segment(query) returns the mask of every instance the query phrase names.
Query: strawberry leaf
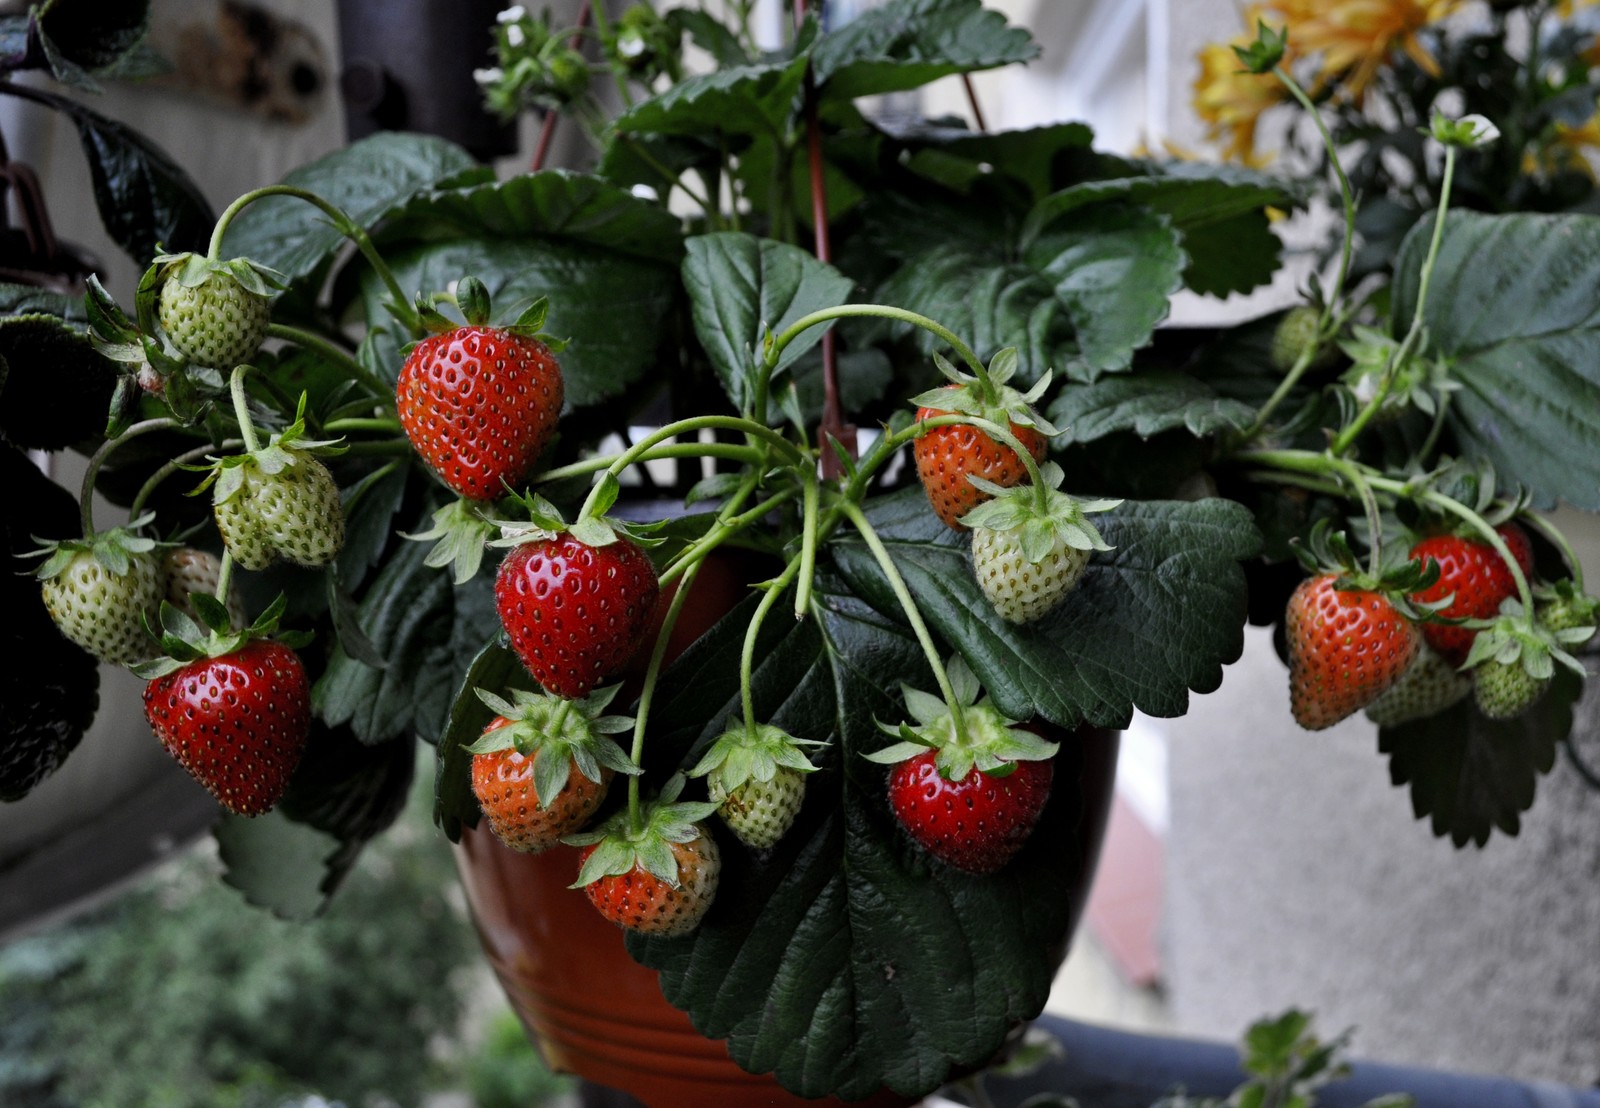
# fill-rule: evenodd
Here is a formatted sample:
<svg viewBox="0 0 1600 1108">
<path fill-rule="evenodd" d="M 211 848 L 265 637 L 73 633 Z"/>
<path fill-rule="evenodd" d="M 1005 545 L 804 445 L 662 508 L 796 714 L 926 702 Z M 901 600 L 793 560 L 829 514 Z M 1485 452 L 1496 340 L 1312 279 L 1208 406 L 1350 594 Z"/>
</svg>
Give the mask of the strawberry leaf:
<svg viewBox="0 0 1600 1108">
<path fill-rule="evenodd" d="M 852 280 L 797 247 L 740 233 L 724 232 L 693 237 L 687 242 L 688 256 L 683 265 L 683 281 L 691 301 L 695 330 L 731 400 L 741 411 L 752 402 L 757 381 L 756 360 L 763 328 L 776 335 L 805 314 L 847 303 L 852 289 Z M 825 326 L 809 328 L 785 347 L 773 375 L 786 368 L 821 339 Z"/>
<path fill-rule="evenodd" d="M 1553 768 L 1557 746 L 1572 728 L 1573 706 L 1582 690 L 1583 681 L 1564 669 L 1558 672 L 1550 690 L 1528 711 L 1509 721 L 1490 721 L 1474 708 L 1470 698 L 1436 715 L 1379 731 L 1378 750 L 1389 756 L 1391 781 L 1409 788 L 1415 816 L 1428 820 L 1435 835 L 1450 838 L 1458 848 L 1471 843 L 1484 847 L 1495 830 L 1514 836 L 1520 831 L 1520 817 L 1534 802 L 1539 777 Z"/>
<path fill-rule="evenodd" d="M 1110 785 L 1103 736 L 1084 735 L 1057 754 L 1057 787 L 1033 837 L 1006 872 L 979 879 L 930 862 L 900 831 L 887 807 L 884 769 L 864 757 L 883 743 L 874 719 L 903 716 L 899 684 L 932 685 L 917 643 L 896 624 L 850 596 L 838 578 L 824 575 L 811 620 L 766 622 L 758 639 L 752 690 L 757 715 L 800 737 L 822 741 L 798 821 L 769 856 L 726 850 L 716 907 L 693 935 L 669 939 L 628 936 L 629 952 L 661 973 L 662 991 L 708 1035 L 725 1039 L 737 1063 L 756 1072 L 774 1071 L 780 1083 L 802 1095 L 864 1096 L 884 1085 L 914 1097 L 932 1090 L 958 1068 L 985 1063 L 1016 1022 L 1036 1014 L 1048 993 L 1053 962 L 1049 952 L 1078 908 L 1073 895 L 1039 896 L 1039 889 L 1068 890 L 1081 877 L 1088 830 L 1098 827 Z M 670 668 L 658 689 L 646 753 L 652 778 L 687 764 L 739 718 L 738 660 L 753 597 L 707 633 Z M 1086 816 L 1085 795 L 1096 798 Z"/>
<path fill-rule="evenodd" d="M 813 55 L 817 78 L 825 97 L 843 99 L 913 89 L 948 75 L 974 72 L 1027 61 L 1036 57 L 1040 48 L 1025 28 L 1009 25 L 1001 13 L 985 8 L 979 0 L 895 0 L 864 10 L 846 24 L 831 31 L 820 40 Z"/>
<path fill-rule="evenodd" d="M 966 543 L 929 513 L 920 488 L 877 501 L 870 515 L 932 629 L 962 653 L 1002 712 L 1014 720 L 1042 716 L 1060 725 L 1126 726 L 1135 708 L 1155 716 L 1178 716 L 1186 712 L 1190 691 L 1207 692 L 1221 684 L 1222 666 L 1239 658 L 1248 592 L 1240 561 L 1256 554 L 1260 538 L 1246 509 L 1225 500 L 1128 502 L 1095 518 L 1112 551 L 1095 555 L 1071 598 L 1038 623 L 1010 625 L 994 611 L 974 580 Z M 899 622 L 899 605 L 866 545 L 848 539 L 833 545 L 835 561 L 851 585 L 887 618 Z"/>
</svg>

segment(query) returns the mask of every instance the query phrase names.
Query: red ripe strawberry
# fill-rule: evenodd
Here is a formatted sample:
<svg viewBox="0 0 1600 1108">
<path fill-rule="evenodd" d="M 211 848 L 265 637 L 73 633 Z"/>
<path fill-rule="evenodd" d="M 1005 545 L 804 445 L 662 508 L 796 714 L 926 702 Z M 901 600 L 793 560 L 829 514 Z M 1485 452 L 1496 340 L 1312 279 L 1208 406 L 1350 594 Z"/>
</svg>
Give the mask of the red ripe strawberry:
<svg viewBox="0 0 1600 1108">
<path fill-rule="evenodd" d="M 711 906 L 719 880 L 722 860 L 716 843 L 703 828 L 696 826 L 694 836 L 686 841 L 664 843 L 676 865 L 675 883 L 649 871 L 638 861 L 626 872 L 601 876 L 583 886 L 590 901 L 605 918 L 631 931 L 666 936 L 681 935 L 694 931 Z M 580 866 L 587 865 L 599 846 L 585 846 L 580 855 Z"/>
<path fill-rule="evenodd" d="M 1310 731 L 1326 728 L 1369 705 L 1396 682 L 1411 665 L 1422 643 L 1416 627 L 1382 593 L 1365 589 L 1335 589 L 1339 574 L 1325 573 L 1304 580 L 1291 597 L 1286 610 L 1286 628 L 1290 659 L 1291 705 L 1296 722 Z"/>
<path fill-rule="evenodd" d="M 495 593 L 498 613 L 514 649 L 530 672 L 546 690 L 566 698 L 581 698 L 624 667 L 641 642 L 658 600 L 659 587 L 655 570 L 644 550 L 625 536 L 603 546 L 591 546 L 564 532 L 552 538 L 519 543 L 504 559 L 496 576 Z"/>
<path fill-rule="evenodd" d="M 1424 564 L 1430 557 L 1439 564 L 1440 574 L 1434 584 L 1412 594 L 1410 599 L 1419 604 L 1430 604 L 1453 594 L 1451 603 L 1437 612 L 1441 616 L 1458 619 L 1489 619 L 1497 614 L 1503 601 L 1516 594 L 1515 581 L 1504 559 L 1486 542 L 1450 533 L 1425 538 L 1412 547 L 1409 555 L 1412 560 Z M 1476 629 L 1459 625 L 1429 622 L 1422 625 L 1423 636 L 1452 666 L 1459 667 L 1464 663 L 1477 635 Z"/>
<path fill-rule="evenodd" d="M 1028 473 L 1014 450 L 991 439 L 986 433 L 970 425 L 953 425 L 934 429 L 916 440 L 914 450 L 918 473 L 935 512 L 946 525 L 957 530 L 968 530 L 959 519 L 989 496 L 967 481 L 968 475 L 976 475 L 1001 486 L 1009 487 L 1021 483 Z M 1012 422 L 1008 428 L 1029 450 L 1036 461 L 1043 458 L 1047 445 L 1046 437 L 1034 429 Z M 924 406 L 918 409 L 918 421 L 949 414 L 946 410 Z"/>
<path fill-rule="evenodd" d="M 494 500 L 520 481 L 544 449 L 557 424 L 563 401 L 563 375 L 550 349 L 544 342 L 516 330 L 470 325 L 424 339 L 415 346 L 403 365 L 396 388 L 399 420 L 416 451 L 448 487 L 469 500 Z"/>
<path fill-rule="evenodd" d="M 536 760 L 555 756 L 547 750 L 524 756 L 512 747 L 493 752 L 474 754 L 472 764 L 472 789 L 494 835 L 507 846 L 520 852 L 535 853 L 556 845 L 563 836 L 580 829 L 603 801 L 615 771 L 602 765 L 600 780 L 594 782 L 577 770 L 569 755 L 566 784 L 547 806 L 540 805 L 534 785 Z M 488 729 L 510 726 L 511 721 L 497 716 Z"/>
<path fill-rule="evenodd" d="M 293 649 L 281 642 L 258 639 L 222 656 L 200 658 L 147 683 L 143 696 L 147 720 L 168 751 L 230 811 L 249 816 L 265 813 L 278 803 L 306 745 L 311 719 L 309 684 L 302 664 Z"/>
<path fill-rule="evenodd" d="M 927 429 L 914 443 L 914 454 L 919 475 L 935 513 L 952 529 L 967 530 L 960 518 L 993 494 L 973 485 L 968 479 L 972 475 L 1001 487 L 1017 486 L 1027 475 L 1027 469 L 1015 449 L 1000 442 L 975 425 L 954 423 Z M 1007 385 L 1020 363 L 1015 348 L 998 351 L 986 371 L 987 381 L 958 371 L 939 355 L 934 356 L 935 364 L 950 383 L 913 397 L 919 422 L 957 414 L 1006 428 L 1037 461 L 1043 458 L 1054 428 L 1031 407 L 1049 385 L 1050 373 L 1046 373 L 1025 394 Z"/>
<path fill-rule="evenodd" d="M 635 774 L 638 770 L 609 735 L 633 728 L 632 718 L 601 715 L 619 689 L 614 685 L 580 701 L 564 700 L 548 694 L 512 690 L 513 704 L 483 689 L 475 690 L 482 701 L 498 713 L 472 747 L 472 788 L 495 836 L 514 851 L 533 853 L 555 846 L 564 836 L 580 830 L 600 805 L 616 772 Z"/>
<path fill-rule="evenodd" d="M 1017 853 L 1032 831 L 1048 799 L 1053 775 L 1053 760 L 1014 762 L 1015 770 L 1001 777 L 974 767 L 959 781 L 946 780 L 937 767 L 937 752 L 930 750 L 893 766 L 887 791 L 891 808 L 908 833 L 931 854 L 964 871 L 978 875 L 996 872 Z"/>
</svg>

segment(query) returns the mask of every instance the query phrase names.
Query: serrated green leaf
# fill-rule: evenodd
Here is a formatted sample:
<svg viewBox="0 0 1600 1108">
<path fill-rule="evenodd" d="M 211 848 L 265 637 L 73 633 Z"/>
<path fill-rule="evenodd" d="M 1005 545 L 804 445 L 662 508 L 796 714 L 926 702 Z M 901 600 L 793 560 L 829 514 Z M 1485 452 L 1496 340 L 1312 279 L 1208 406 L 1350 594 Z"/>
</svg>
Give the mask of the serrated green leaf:
<svg viewBox="0 0 1600 1108">
<path fill-rule="evenodd" d="M 1093 380 L 1103 373 L 1125 371 L 1131 364 L 1134 351 L 1149 342 L 1155 327 L 1168 313 L 1170 296 L 1183 286 L 1182 274 L 1190 261 L 1181 246 L 1181 236 L 1166 215 L 1143 208 L 1111 201 L 1078 209 L 1073 220 L 1048 226 L 1028 246 L 1024 258 L 1052 284 L 1055 297 L 1065 305 L 1076 331 L 1080 364 L 1072 366 L 1073 376 Z"/>
<path fill-rule="evenodd" d="M 974 72 L 1027 61 L 1039 55 L 1039 48 L 1025 28 L 1008 25 L 1003 14 L 985 8 L 980 0 L 894 0 L 865 10 L 842 27 L 823 36 L 812 53 L 818 82 L 827 98 L 846 99 L 916 88 L 947 75 Z"/>
<path fill-rule="evenodd" d="M 1063 429 L 1070 442 L 1090 442 L 1112 433 L 1129 431 L 1147 438 L 1179 427 L 1198 437 L 1245 429 L 1253 422 L 1255 409 L 1244 402 L 1221 395 L 1199 379 L 1180 372 L 1142 371 L 1131 374 L 1108 376 L 1092 383 L 1069 382 L 1062 388 L 1049 410 L 1050 419 Z"/>
<path fill-rule="evenodd" d="M 433 742 L 444 731 L 453 696 L 467 668 L 472 649 L 500 631 L 491 589 L 454 587 L 446 576 L 425 565 L 426 551 L 420 544 L 407 543 L 396 550 L 368 587 L 359 607 L 359 619 L 373 648 L 388 662 L 382 672 L 353 659 L 345 650 L 336 648 L 313 693 L 319 716 L 331 724 L 348 723 L 361 741 L 372 743 L 411 733 Z"/>
<path fill-rule="evenodd" d="M 322 887 L 341 845 L 338 839 L 307 824 L 296 822 L 276 810 L 252 819 L 226 813 L 213 831 L 224 867 L 223 881 L 239 890 L 250 903 L 269 910 L 281 918 L 302 921 L 316 917 L 325 906 L 328 898 Z"/>
<path fill-rule="evenodd" d="M 757 715 L 803 738 L 826 739 L 798 821 L 769 858 L 726 851 L 717 904 L 695 934 L 675 940 L 629 936 L 629 950 L 661 972 L 662 989 L 707 1035 L 727 1038 L 731 1055 L 746 1069 L 770 1072 L 800 1095 L 860 1097 L 886 1085 L 912 1097 L 932 1090 L 956 1068 L 986 1060 L 1014 1022 L 1043 1003 L 1053 971 L 1048 949 L 1066 923 L 1069 898 L 1037 892 L 1067 888 L 1079 876 L 1081 791 L 1058 786 L 1033 838 L 1003 875 L 981 880 L 929 862 L 901 833 L 888 812 L 883 769 L 864 756 L 883 744 L 872 717 L 899 718 L 898 684 L 932 685 L 914 640 L 847 594 L 835 578 L 822 579 L 813 620 L 766 622 L 758 640 L 752 690 Z M 714 627 L 669 670 L 658 689 L 648 754 L 654 774 L 685 763 L 739 713 L 738 662 L 748 604 Z M 1085 743 L 1062 747 L 1056 781 L 1076 781 Z"/>
<path fill-rule="evenodd" d="M 803 56 L 786 61 L 742 65 L 686 78 L 661 93 L 627 108 L 612 123 L 620 134 L 638 133 L 695 136 L 722 133 L 740 135 L 768 134 L 775 137 L 784 135 L 795 108 L 808 60 Z"/>
<path fill-rule="evenodd" d="M 1260 538 L 1246 508 L 1226 500 L 1128 502 L 1096 519 L 1113 552 L 1094 556 L 1071 598 L 1039 622 L 1012 626 L 995 613 L 973 578 L 964 543 L 927 511 L 921 490 L 912 489 L 874 504 L 872 518 L 933 631 L 962 652 L 1001 712 L 1013 720 L 1042 716 L 1066 727 L 1086 720 L 1100 726 L 1125 727 L 1135 708 L 1154 716 L 1179 716 L 1187 710 L 1189 691 L 1208 692 L 1220 685 L 1222 666 L 1239 658 L 1247 601 L 1245 577 L 1239 562 L 1258 553 Z M 847 541 L 834 544 L 835 560 L 851 584 L 889 619 L 899 607 L 865 545 Z"/>
<path fill-rule="evenodd" d="M 438 186 L 491 179 L 491 169 L 479 165 L 467 152 L 441 138 L 397 132 L 379 132 L 288 173 L 283 182 L 316 193 L 344 212 L 356 225 L 369 230 L 420 192 Z M 251 257 L 297 281 L 318 272 L 348 241 L 321 210 L 296 197 L 272 196 L 253 203 L 229 225 L 222 249 L 226 257 Z"/>
<path fill-rule="evenodd" d="M 723 232 L 689 238 L 682 277 L 692 305 L 695 330 L 731 400 L 740 410 L 753 400 L 756 360 L 762 326 L 777 334 L 807 313 L 847 303 L 853 284 L 849 278 L 797 247 L 736 232 Z M 812 327 L 786 346 L 773 373 L 781 371 L 821 339 L 825 327 Z"/>
<path fill-rule="evenodd" d="M 27 449 L 58 450 L 94 439 L 102 430 L 119 375 L 117 365 L 96 350 L 81 326 L 43 311 L 0 317 L 0 432 L 11 444 Z"/>
<path fill-rule="evenodd" d="M 1471 843 L 1483 847 L 1496 829 L 1514 837 L 1520 830 L 1520 815 L 1533 805 L 1539 777 L 1553 767 L 1557 746 L 1572 728 L 1573 705 L 1582 691 L 1583 681 L 1562 669 L 1549 690 L 1531 709 L 1510 721 L 1491 721 L 1478 713 L 1469 698 L 1437 715 L 1379 731 L 1378 749 L 1389 757 L 1392 783 L 1408 786 L 1415 816 L 1428 820 L 1435 836 L 1449 837 L 1458 848 Z"/>
<path fill-rule="evenodd" d="M 1586 215 L 1484 214 L 1455 211 L 1446 225 L 1424 316 L 1432 353 L 1448 360 L 1450 380 L 1460 386 L 1452 393 L 1445 420 L 1463 452 L 1488 459 L 1504 483 L 1526 485 L 1544 506 L 1562 499 L 1583 510 L 1600 510 L 1600 452 L 1592 447 L 1600 438 L 1600 320 L 1589 291 L 1600 278 L 1600 217 Z M 1397 262 L 1394 297 L 1395 333 L 1403 334 L 1415 313 L 1420 270 L 1432 233 L 1432 218 L 1419 223 L 1406 239 Z"/>
</svg>

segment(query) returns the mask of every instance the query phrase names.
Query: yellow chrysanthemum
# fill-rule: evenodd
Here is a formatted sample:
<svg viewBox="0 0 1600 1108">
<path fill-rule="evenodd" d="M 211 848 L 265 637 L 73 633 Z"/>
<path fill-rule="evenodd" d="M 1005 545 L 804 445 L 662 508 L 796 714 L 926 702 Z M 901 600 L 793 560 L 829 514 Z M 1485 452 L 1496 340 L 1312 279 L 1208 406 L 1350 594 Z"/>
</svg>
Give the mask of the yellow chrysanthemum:
<svg viewBox="0 0 1600 1108">
<path fill-rule="evenodd" d="M 1540 171 L 1551 173 L 1566 170 L 1576 170 L 1593 178 L 1597 177 L 1592 155 L 1600 151 L 1600 113 L 1578 126 L 1572 126 L 1560 123 L 1555 124 L 1552 138 L 1536 153 L 1530 151 L 1524 158 L 1523 172 L 1531 174 Z"/>
<path fill-rule="evenodd" d="M 1285 101 L 1289 93 L 1272 74 L 1252 74 L 1244 70 L 1232 47 L 1253 41 L 1253 36 L 1236 38 L 1232 44 L 1209 44 L 1199 53 L 1200 73 L 1194 84 L 1194 103 L 1196 111 L 1207 127 L 1207 138 L 1224 144 L 1223 157 L 1255 167 L 1263 164 L 1271 158 L 1255 152 L 1255 134 L 1261 112 Z"/>
<path fill-rule="evenodd" d="M 1343 0 L 1315 3 L 1302 0 L 1272 5 L 1285 10 L 1290 36 L 1301 54 L 1320 54 L 1319 85 L 1337 78 L 1343 93 L 1358 102 L 1380 68 L 1395 50 L 1402 50 L 1427 74 L 1438 75 L 1438 63 L 1422 44 L 1417 32 L 1450 16 L 1465 0 Z"/>
<path fill-rule="evenodd" d="M 1569 18 L 1577 8 L 1591 6 L 1600 0 L 1558 0 L 1555 10 L 1559 17 L 1563 19 Z"/>
</svg>

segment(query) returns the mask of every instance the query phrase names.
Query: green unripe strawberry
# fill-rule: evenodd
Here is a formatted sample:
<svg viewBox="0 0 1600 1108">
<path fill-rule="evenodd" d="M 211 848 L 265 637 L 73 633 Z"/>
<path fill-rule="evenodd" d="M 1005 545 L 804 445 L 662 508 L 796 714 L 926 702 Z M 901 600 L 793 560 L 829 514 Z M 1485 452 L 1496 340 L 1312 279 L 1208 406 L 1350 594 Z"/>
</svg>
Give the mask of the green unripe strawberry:
<svg viewBox="0 0 1600 1108">
<path fill-rule="evenodd" d="M 776 845 L 792 825 L 804 802 L 805 778 L 800 771 L 779 767 L 768 782 L 752 778 L 729 790 L 715 778 L 708 784 L 709 798 L 719 805 L 719 812 L 726 825 L 741 841 L 758 850 L 769 849 Z"/>
<path fill-rule="evenodd" d="M 1506 720 L 1516 717 L 1536 703 L 1551 683 L 1551 677 L 1536 677 L 1529 673 L 1520 658 L 1510 662 L 1503 662 L 1493 659 L 1481 663 L 1473 672 L 1473 689 L 1475 701 L 1481 713 L 1492 720 Z"/>
<path fill-rule="evenodd" d="M 811 740 L 800 739 L 771 724 L 740 724 L 721 734 L 689 774 L 707 778 L 708 793 L 729 829 L 746 845 L 759 850 L 770 849 L 781 840 L 797 817 L 804 800 L 805 776 L 816 769 L 801 748 L 822 745 Z"/>
<path fill-rule="evenodd" d="M 1469 677 L 1457 671 L 1439 654 L 1429 646 L 1423 645 L 1401 677 L 1365 709 L 1368 719 L 1383 728 L 1434 715 L 1456 704 L 1472 690 L 1473 682 Z"/>
<path fill-rule="evenodd" d="M 309 568 L 329 564 L 344 545 L 344 520 L 338 488 L 329 470 L 318 460 L 303 453 L 290 456 L 280 465 L 270 467 L 257 456 L 248 455 L 238 464 L 227 468 L 225 478 L 216 482 L 213 506 L 215 519 L 224 542 L 240 568 L 262 570 L 280 558 Z"/>
<path fill-rule="evenodd" d="M 193 254 L 159 256 L 147 278 L 161 282 L 156 311 L 162 329 L 178 353 L 193 364 L 224 370 L 251 359 L 264 341 L 270 321 L 271 289 L 282 284 L 281 275 L 246 259 L 215 261 Z"/>
<path fill-rule="evenodd" d="M 1288 310 L 1280 320 L 1274 332 L 1269 356 L 1272 367 L 1282 373 L 1291 369 L 1307 347 L 1317 339 L 1321 312 L 1318 308 L 1302 304 Z M 1330 346 L 1320 350 L 1312 364 L 1317 367 L 1325 366 L 1336 351 Z"/>
<path fill-rule="evenodd" d="M 83 541 L 62 542 L 48 549 L 50 556 L 38 572 L 43 600 L 52 620 L 67 638 L 103 662 L 125 666 L 155 654 L 155 645 L 145 629 L 145 617 L 155 618 L 162 595 L 162 580 L 154 540 L 140 538 L 121 528 Z"/>
<path fill-rule="evenodd" d="M 1041 618 L 1063 601 L 1081 579 L 1093 550 L 1110 550 L 1086 515 L 1119 505 L 1120 500 L 1078 501 L 1057 489 L 1065 474 L 1053 461 L 1039 468 L 1044 486 L 1025 485 L 1003 488 L 976 476 L 968 480 L 993 497 L 961 518 L 961 522 L 972 530 L 972 559 L 976 580 L 995 611 L 1011 623 L 1029 623 Z"/>
</svg>

